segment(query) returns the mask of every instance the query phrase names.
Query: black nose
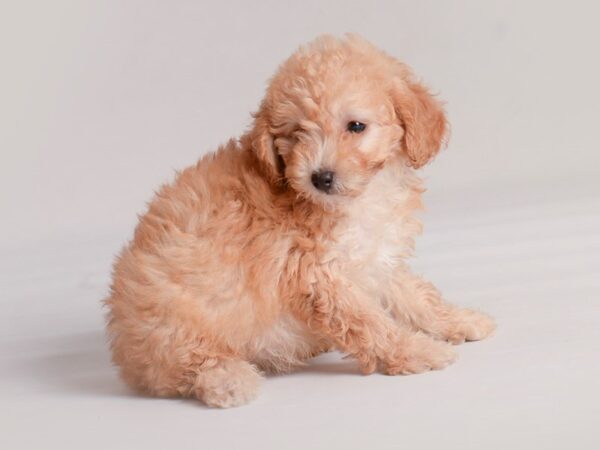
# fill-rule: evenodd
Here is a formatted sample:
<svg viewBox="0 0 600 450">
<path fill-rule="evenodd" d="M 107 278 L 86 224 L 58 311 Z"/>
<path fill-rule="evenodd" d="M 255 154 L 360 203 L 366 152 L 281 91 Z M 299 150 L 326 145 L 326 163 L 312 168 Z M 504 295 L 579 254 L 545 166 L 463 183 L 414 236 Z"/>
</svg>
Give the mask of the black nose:
<svg viewBox="0 0 600 450">
<path fill-rule="evenodd" d="M 317 171 L 312 174 L 311 179 L 313 185 L 318 189 L 324 192 L 329 193 L 332 187 L 334 179 L 334 172 L 330 171 Z"/>
</svg>

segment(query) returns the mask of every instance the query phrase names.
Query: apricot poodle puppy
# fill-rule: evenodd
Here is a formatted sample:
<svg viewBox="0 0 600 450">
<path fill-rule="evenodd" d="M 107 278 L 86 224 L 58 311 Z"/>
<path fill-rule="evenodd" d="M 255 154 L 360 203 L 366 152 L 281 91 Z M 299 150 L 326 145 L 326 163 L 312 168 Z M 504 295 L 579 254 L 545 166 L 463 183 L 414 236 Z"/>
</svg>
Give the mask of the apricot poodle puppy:
<svg viewBox="0 0 600 450">
<path fill-rule="evenodd" d="M 249 131 L 180 173 L 174 182 L 161 188 L 138 224 L 133 238 L 116 261 L 108 305 L 108 328 L 114 360 L 128 385 L 155 396 L 193 396 L 213 407 L 230 407 L 243 404 L 256 397 L 263 372 L 291 370 L 322 352 L 336 349 L 356 359 L 364 373 L 411 374 L 445 367 L 456 359 L 451 344 L 485 338 L 494 330 L 494 322 L 484 314 L 446 304 L 435 287 L 410 271 L 405 262 L 413 250 L 413 239 L 422 229 L 414 214 L 421 206 L 422 184 L 414 170 L 429 162 L 440 149 L 448 127 L 441 104 L 417 81 L 409 68 L 357 36 L 340 39 L 324 36 L 298 50 L 281 66 L 272 80 Z"/>
</svg>

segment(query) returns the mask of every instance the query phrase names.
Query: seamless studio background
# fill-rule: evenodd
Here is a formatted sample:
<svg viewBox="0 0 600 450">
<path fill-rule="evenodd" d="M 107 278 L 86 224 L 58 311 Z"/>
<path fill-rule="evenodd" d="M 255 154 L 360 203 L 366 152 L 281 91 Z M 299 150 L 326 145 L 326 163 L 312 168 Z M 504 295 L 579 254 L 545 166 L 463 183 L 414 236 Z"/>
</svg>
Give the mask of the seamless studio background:
<svg viewBox="0 0 600 450">
<path fill-rule="evenodd" d="M 10 1 L 0 6 L 0 374 L 0 447 L 5 448 L 219 448 L 417 448 L 598 448 L 600 319 L 600 152 L 596 137 L 600 115 L 598 6 L 593 2 L 495 1 L 263 1 L 259 2 L 71 1 Z M 500 326 L 493 339 L 459 348 L 460 361 L 444 371 L 409 377 L 359 376 L 353 364 L 335 354 L 323 356 L 299 373 L 267 379 L 257 402 L 228 412 L 209 410 L 192 401 L 149 399 L 135 396 L 124 387 L 111 366 L 103 332 L 101 300 L 107 292 L 112 258 L 129 237 L 152 192 L 177 171 L 246 129 L 276 66 L 301 44 L 323 33 L 339 34 L 356 32 L 407 63 L 445 101 L 453 132 L 447 149 L 423 172 L 427 182 L 425 233 L 418 243 L 413 268 L 437 284 L 450 300 L 491 313 Z"/>
</svg>

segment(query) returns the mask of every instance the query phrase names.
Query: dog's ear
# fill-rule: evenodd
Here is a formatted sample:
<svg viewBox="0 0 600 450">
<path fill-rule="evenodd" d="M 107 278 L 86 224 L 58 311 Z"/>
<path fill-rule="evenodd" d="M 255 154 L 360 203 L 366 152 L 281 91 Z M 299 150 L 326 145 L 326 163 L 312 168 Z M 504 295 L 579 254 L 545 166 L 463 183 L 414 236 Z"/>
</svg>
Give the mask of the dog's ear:
<svg viewBox="0 0 600 450">
<path fill-rule="evenodd" d="M 402 139 L 402 149 L 408 157 L 411 165 L 415 168 L 421 167 L 431 160 L 439 151 L 444 143 L 448 129 L 446 117 L 441 103 L 431 95 L 427 88 L 413 79 L 413 75 L 405 65 L 398 65 L 396 75 L 393 81 L 392 96 L 395 111 L 404 129 L 404 135 Z"/>
<path fill-rule="evenodd" d="M 275 144 L 275 138 L 270 129 L 270 125 L 267 110 L 263 104 L 259 111 L 254 114 L 254 126 L 250 133 L 250 146 L 259 161 L 264 172 L 269 180 L 276 184 L 281 182 L 283 178 L 283 161 L 277 151 Z"/>
</svg>

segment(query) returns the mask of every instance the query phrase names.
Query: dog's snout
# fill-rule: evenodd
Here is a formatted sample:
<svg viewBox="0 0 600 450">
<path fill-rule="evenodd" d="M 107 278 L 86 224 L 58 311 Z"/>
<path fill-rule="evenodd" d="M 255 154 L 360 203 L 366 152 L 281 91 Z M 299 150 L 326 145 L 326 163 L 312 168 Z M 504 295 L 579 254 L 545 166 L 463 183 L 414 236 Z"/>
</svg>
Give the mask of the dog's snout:
<svg viewBox="0 0 600 450">
<path fill-rule="evenodd" d="M 332 189 L 334 178 L 334 172 L 330 171 L 317 171 L 312 173 L 311 180 L 313 185 L 318 189 L 324 192 L 329 193 Z"/>
</svg>

